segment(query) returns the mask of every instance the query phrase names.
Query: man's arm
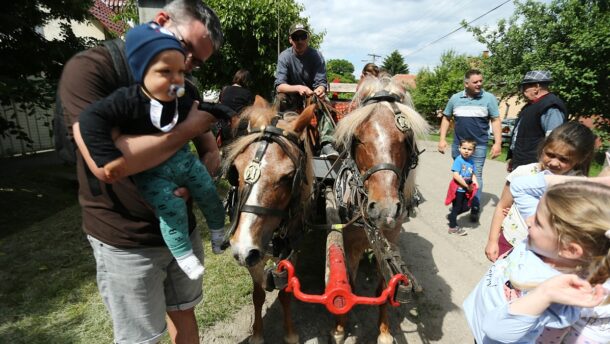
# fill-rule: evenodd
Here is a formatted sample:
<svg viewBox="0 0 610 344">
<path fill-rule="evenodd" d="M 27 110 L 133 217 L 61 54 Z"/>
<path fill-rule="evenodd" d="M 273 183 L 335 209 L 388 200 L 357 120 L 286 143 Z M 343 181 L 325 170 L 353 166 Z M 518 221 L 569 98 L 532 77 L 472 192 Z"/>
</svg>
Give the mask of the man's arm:
<svg viewBox="0 0 610 344">
<path fill-rule="evenodd" d="M 493 160 L 501 154 L 502 135 L 501 130 L 501 121 L 499 117 L 496 117 L 491 119 L 491 125 L 492 131 L 494 138 L 494 143 L 491 149 L 490 155 Z"/>
<path fill-rule="evenodd" d="M 197 150 L 198 155 L 201 161 L 207 169 L 212 177 L 216 176 L 219 170 L 220 164 L 221 162 L 220 151 L 216 142 L 216 139 L 211 131 L 206 132 L 193 138 L 193 142 Z"/>
<path fill-rule="evenodd" d="M 125 171 L 126 175 L 132 175 L 146 170 L 156 166 L 165 161 L 174 154 L 185 144 L 194 137 L 208 130 L 216 120 L 213 116 L 206 112 L 197 109 L 198 103 L 195 100 L 186 119 L 177 125 L 170 132 L 151 135 L 124 135 L 119 137 L 115 142 L 116 146 L 120 149 L 128 163 L 125 167 Z"/>
<path fill-rule="evenodd" d="M 555 108 L 549 108 L 546 112 L 542 114 L 540 119 L 542 128 L 545 133 L 545 136 L 548 136 L 551 132 L 553 130 L 557 127 L 564 123 L 565 116 L 559 109 Z"/>
<path fill-rule="evenodd" d="M 317 57 L 320 59 L 317 70 L 315 75 L 313 84 L 314 92 L 318 98 L 323 98 L 326 94 L 328 87 L 327 80 L 327 76 L 325 64 L 325 61 L 322 55 L 318 51 Z"/>
<path fill-rule="evenodd" d="M 440 137 L 438 145 L 438 151 L 443 154 L 445 153 L 445 150 L 447 146 L 446 137 L 450 124 L 450 120 L 448 116 L 444 115 L 443 114 L 440 127 L 440 131 L 439 133 Z"/>
</svg>

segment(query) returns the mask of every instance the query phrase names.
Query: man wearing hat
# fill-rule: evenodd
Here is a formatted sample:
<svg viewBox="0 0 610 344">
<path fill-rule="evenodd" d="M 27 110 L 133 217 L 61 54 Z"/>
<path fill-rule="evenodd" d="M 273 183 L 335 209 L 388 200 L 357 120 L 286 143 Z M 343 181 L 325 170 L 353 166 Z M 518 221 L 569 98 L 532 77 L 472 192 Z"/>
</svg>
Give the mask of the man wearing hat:
<svg viewBox="0 0 610 344">
<path fill-rule="evenodd" d="M 566 106 L 562 100 L 556 95 L 549 91 L 548 85 L 553 82 L 550 71 L 533 70 L 526 73 L 520 85 L 520 90 L 529 102 L 523 107 L 518 116 L 518 121 L 513 132 L 508 158 L 509 159 L 508 170 L 511 171 L 517 167 L 523 165 L 536 162 L 538 161 L 538 146 L 551 131 L 565 122 L 567 118 L 568 111 Z"/>
<path fill-rule="evenodd" d="M 291 46 L 279 54 L 276 73 L 275 88 L 278 94 L 276 99 L 280 104 L 280 111 L 296 111 L 302 108 L 304 97 L 314 95 L 321 99 L 325 97 L 328 87 L 326 76 L 325 60 L 320 52 L 308 46 L 310 35 L 306 25 L 297 22 L 290 27 L 289 34 L 289 41 Z M 332 158 L 339 157 L 333 146 L 334 142 L 333 136 L 334 130 L 333 125 L 326 116 L 318 116 L 318 128 L 321 146 L 321 156 Z"/>
</svg>

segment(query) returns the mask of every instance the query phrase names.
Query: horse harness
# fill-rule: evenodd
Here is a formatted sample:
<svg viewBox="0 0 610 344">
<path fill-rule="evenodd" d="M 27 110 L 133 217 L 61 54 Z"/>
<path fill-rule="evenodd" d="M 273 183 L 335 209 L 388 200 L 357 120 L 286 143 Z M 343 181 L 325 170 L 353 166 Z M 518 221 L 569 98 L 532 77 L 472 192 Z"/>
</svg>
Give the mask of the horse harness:
<svg viewBox="0 0 610 344">
<path fill-rule="evenodd" d="M 231 188 L 233 193 L 228 196 L 227 209 L 232 222 L 230 229 L 225 236 L 224 248 L 228 247 L 230 239 L 236 231 L 239 220 L 239 213 L 244 212 L 262 215 L 279 217 L 283 220 L 273 234 L 275 239 L 277 233 L 278 240 L 286 240 L 289 227 L 289 220 L 297 209 L 303 183 L 308 183 L 305 174 L 306 156 L 304 142 L 294 134 L 276 126 L 280 116 L 276 116 L 270 125 L 248 130 L 250 134 L 263 134 L 251 143 L 260 143 L 253 159 L 244 171 L 244 180 L 245 186 L 237 192 L 235 187 Z M 245 204 L 253 187 L 259 179 L 261 174 L 261 163 L 267 149 L 272 142 L 278 144 L 295 166 L 295 173 L 292 180 L 291 189 L 291 197 L 286 210 Z M 229 170 L 228 175 L 229 182 L 234 186 L 238 185 L 236 168 L 233 164 Z M 288 145 L 296 146 L 298 154 L 293 154 Z"/>
<path fill-rule="evenodd" d="M 375 165 L 370 168 L 362 175 L 354 160 L 354 145 L 347 147 L 348 155 L 339 170 L 337 179 L 335 182 L 335 193 L 342 218 L 351 218 L 359 215 L 369 228 L 374 229 L 375 225 L 368 219 L 365 206 L 368 199 L 368 191 L 363 184 L 375 173 L 380 171 L 387 170 L 394 172 L 398 176 L 399 182 L 399 195 L 402 208 L 406 206 L 402 190 L 411 170 L 416 168 L 418 164 L 419 156 L 424 151 L 419 151 L 415 141 L 415 138 L 406 116 L 401 112 L 396 103 L 402 101 L 398 95 L 385 91 L 380 91 L 364 99 L 362 103 L 366 105 L 383 102 L 388 102 L 392 109 L 394 114 L 395 125 L 401 132 L 405 133 L 407 149 L 410 153 L 403 168 L 401 169 L 393 163 L 380 163 Z"/>
</svg>

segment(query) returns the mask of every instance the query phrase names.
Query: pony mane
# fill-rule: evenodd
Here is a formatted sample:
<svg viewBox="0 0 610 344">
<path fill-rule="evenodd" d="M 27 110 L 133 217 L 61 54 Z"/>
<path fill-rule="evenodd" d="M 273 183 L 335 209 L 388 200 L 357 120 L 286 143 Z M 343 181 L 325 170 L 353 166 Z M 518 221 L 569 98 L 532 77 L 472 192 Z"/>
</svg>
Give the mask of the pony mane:
<svg viewBox="0 0 610 344">
<path fill-rule="evenodd" d="M 361 84 L 352 101 L 353 104 L 360 104 L 363 99 L 377 92 L 384 90 L 396 94 L 400 97 L 401 102 L 396 104 L 401 112 L 405 115 L 412 130 L 417 138 L 421 138 L 428 134 L 429 130 L 429 126 L 425 119 L 415 110 L 409 93 L 396 81 L 392 78 L 386 77 L 379 78 L 367 77 Z M 360 106 L 351 112 L 339 122 L 334 135 L 336 142 L 339 146 L 350 147 L 352 143 L 353 135 L 357 128 L 374 113 L 381 110 L 378 107 L 384 106 L 391 110 L 391 106 L 386 102 L 381 102 Z"/>
</svg>

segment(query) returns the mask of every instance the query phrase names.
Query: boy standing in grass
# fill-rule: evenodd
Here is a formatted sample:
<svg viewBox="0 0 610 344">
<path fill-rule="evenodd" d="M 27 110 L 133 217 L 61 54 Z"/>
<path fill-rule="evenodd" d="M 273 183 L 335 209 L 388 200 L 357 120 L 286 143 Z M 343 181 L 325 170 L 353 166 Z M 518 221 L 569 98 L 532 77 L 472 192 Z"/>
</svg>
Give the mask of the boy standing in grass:
<svg viewBox="0 0 610 344">
<path fill-rule="evenodd" d="M 457 226 L 457 216 L 462 213 L 469 211 L 478 187 L 476 175 L 476 167 L 472 158 L 471 158 L 476 146 L 476 142 L 471 139 L 461 139 L 459 147 L 459 154 L 455 159 L 451 168 L 452 174 L 452 180 L 450 183 L 445 202 L 445 206 L 452 202 L 452 208 L 450 213 L 447 217 L 449 221 L 449 226 L 448 233 L 463 236 L 468 234 L 464 229 Z"/>
</svg>

